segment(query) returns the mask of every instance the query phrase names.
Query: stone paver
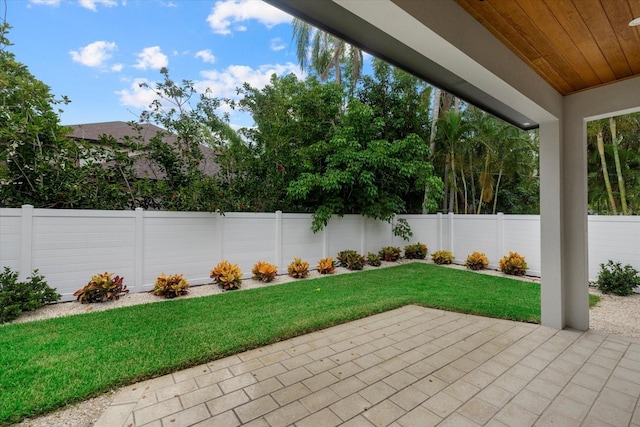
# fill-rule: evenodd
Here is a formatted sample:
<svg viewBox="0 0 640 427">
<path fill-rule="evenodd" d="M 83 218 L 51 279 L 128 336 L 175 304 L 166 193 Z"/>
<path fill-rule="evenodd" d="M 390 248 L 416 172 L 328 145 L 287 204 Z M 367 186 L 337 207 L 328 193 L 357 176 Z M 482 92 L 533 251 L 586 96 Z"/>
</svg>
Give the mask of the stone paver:
<svg viewBox="0 0 640 427">
<path fill-rule="evenodd" d="M 404 427 L 421 426 L 574 426 L 640 425 L 640 341 L 592 331 L 557 330 L 541 326 L 453 313 L 414 306 L 405 307 L 239 354 L 129 386 L 116 395 L 95 426 L 102 427 L 228 426 L 267 427 L 292 426 L 381 426 Z"/>
</svg>

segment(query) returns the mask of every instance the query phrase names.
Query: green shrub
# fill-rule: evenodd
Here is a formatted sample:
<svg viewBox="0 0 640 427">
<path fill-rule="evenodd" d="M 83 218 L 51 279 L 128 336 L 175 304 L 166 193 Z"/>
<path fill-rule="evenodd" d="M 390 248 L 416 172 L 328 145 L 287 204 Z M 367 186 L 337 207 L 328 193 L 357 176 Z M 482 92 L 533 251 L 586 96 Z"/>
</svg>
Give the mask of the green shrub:
<svg viewBox="0 0 640 427">
<path fill-rule="evenodd" d="M 155 281 L 154 288 L 149 292 L 151 292 L 158 296 L 163 296 L 166 298 L 174 298 L 179 296 L 188 294 L 188 290 L 189 284 L 186 278 L 184 278 L 182 274 L 178 274 L 167 276 L 163 273 Z"/>
<path fill-rule="evenodd" d="M 454 257 L 451 251 L 440 250 L 438 251 L 437 251 L 432 254 L 432 258 L 433 262 L 440 265 L 447 264 L 451 264 L 454 258 Z"/>
<path fill-rule="evenodd" d="M 513 275 L 524 275 L 528 267 L 524 256 L 522 256 L 516 252 L 509 252 L 509 255 L 503 257 L 499 262 L 499 270 L 506 274 Z"/>
<path fill-rule="evenodd" d="M 407 259 L 425 259 L 427 252 L 427 247 L 425 244 L 418 242 L 417 244 L 405 246 L 404 250 L 405 254 L 404 257 Z"/>
<path fill-rule="evenodd" d="M 25 282 L 18 282 L 18 273 L 13 271 L 8 267 L 4 267 L 4 271 L 0 275 L 0 323 L 8 322 L 15 319 L 22 313 L 26 311 L 33 311 L 49 303 L 60 300 L 61 296 L 53 288 L 49 287 L 45 280 L 44 276 L 38 274 L 38 270 L 34 270 L 31 277 L 27 278 Z"/>
<path fill-rule="evenodd" d="M 119 276 L 112 277 L 113 273 L 106 272 L 96 275 L 94 275 L 86 286 L 76 291 L 73 295 L 77 297 L 77 301 L 81 303 L 85 303 L 102 302 L 114 300 L 118 300 L 122 295 L 129 293 L 129 291 L 123 283 L 123 278 Z"/>
<path fill-rule="evenodd" d="M 378 254 L 369 252 L 367 255 L 367 263 L 372 266 L 377 267 L 381 265 L 381 260 L 379 255 Z"/>
<path fill-rule="evenodd" d="M 485 253 L 475 251 L 469 255 L 466 260 L 465 265 L 468 268 L 472 270 L 478 270 L 485 269 L 489 263 Z"/>
<path fill-rule="evenodd" d="M 379 255 L 382 260 L 389 262 L 393 262 L 397 261 L 400 257 L 401 253 L 401 251 L 400 247 L 386 246 L 388 247 L 384 247 L 379 251 Z"/>
<path fill-rule="evenodd" d="M 640 277 L 638 271 L 630 265 L 623 266 L 618 262 L 615 263 L 610 259 L 607 264 L 600 264 L 600 271 L 596 282 L 599 290 L 603 293 L 611 293 L 622 296 L 630 295 L 635 287 L 640 285 Z"/>
<path fill-rule="evenodd" d="M 366 262 L 366 258 L 354 250 L 345 250 L 338 253 L 337 258 L 341 266 L 346 268 L 350 270 L 362 270 Z"/>
</svg>

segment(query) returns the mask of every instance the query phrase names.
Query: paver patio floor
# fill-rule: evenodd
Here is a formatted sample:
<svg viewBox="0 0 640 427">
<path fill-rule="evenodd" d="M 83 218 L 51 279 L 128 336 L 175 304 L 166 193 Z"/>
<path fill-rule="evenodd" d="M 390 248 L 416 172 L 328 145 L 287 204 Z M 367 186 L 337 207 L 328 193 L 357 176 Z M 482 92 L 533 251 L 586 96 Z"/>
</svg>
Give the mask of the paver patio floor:
<svg viewBox="0 0 640 427">
<path fill-rule="evenodd" d="M 457 426 L 640 426 L 640 341 L 593 331 L 557 330 L 542 326 L 454 313 L 415 306 L 398 309 L 256 349 L 130 386 L 120 392 L 95 425 L 101 427 L 267 426 L 288 426 Z"/>
</svg>

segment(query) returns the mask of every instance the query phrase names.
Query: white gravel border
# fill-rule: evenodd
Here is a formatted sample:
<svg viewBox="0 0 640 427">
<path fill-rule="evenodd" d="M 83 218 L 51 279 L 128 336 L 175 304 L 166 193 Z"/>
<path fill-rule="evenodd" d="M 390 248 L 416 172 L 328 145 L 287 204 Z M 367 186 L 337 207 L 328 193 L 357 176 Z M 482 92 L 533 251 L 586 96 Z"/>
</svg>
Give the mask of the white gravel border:
<svg viewBox="0 0 640 427">
<path fill-rule="evenodd" d="M 640 338 L 640 294 L 623 297 L 602 294 L 591 287 L 589 292 L 598 295 L 601 299 L 597 306 L 590 310 L 590 325 L 591 329 L 632 338 Z M 15 427 L 90 427 L 97 421 L 119 390 L 113 390 L 100 396 L 70 406 L 53 413 L 33 419 L 26 419 Z M 115 308 L 141 304 L 162 302 L 167 300 L 149 293 L 136 293 L 127 295 L 116 301 L 92 304 L 81 304 L 75 301 L 48 305 L 34 312 L 25 313 L 12 323 L 20 323 L 97 311 L 102 311 Z M 241 290 L 245 290 L 276 285 L 297 280 L 286 275 L 279 275 L 270 283 L 263 283 L 249 279 L 242 281 Z M 189 294 L 179 299 L 193 298 L 222 293 L 221 289 L 214 285 L 191 286 Z M 539 278 L 526 276 L 522 277 L 508 276 L 496 270 L 481 270 L 476 273 L 494 275 L 539 283 Z M 381 268 L 411 262 L 432 262 L 427 261 L 401 260 L 397 262 L 382 262 Z M 344 268 L 338 267 L 335 274 L 354 273 Z M 310 271 L 308 279 L 322 277 L 317 271 Z M 467 269 L 463 266 L 454 264 L 446 267 L 458 269 Z M 365 266 L 364 271 L 381 267 Z"/>
</svg>

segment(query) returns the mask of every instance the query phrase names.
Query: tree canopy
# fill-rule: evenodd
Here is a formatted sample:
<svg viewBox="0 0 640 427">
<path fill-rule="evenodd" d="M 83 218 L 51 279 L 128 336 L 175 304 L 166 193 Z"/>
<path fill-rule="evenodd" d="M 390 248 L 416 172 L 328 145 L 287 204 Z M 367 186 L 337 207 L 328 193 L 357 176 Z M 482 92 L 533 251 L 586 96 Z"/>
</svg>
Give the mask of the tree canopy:
<svg viewBox="0 0 640 427">
<path fill-rule="evenodd" d="M 313 231 L 323 228 L 332 216 L 355 213 L 389 221 L 397 214 L 426 212 L 485 213 L 537 213 L 539 208 L 538 153 L 537 132 L 523 132 L 375 58 L 371 63 L 371 73 L 352 79 L 337 79 L 349 69 L 346 46 L 340 40 L 324 39 L 323 50 L 343 52 L 322 66 L 332 68 L 336 78 L 323 80 L 319 68 L 304 80 L 292 75 L 272 76 L 268 85 L 260 88 L 246 84 L 238 90 L 239 100 L 235 102 L 218 98 L 211 92 L 198 93 L 190 80 L 176 81 L 163 68 L 160 82 L 150 87 L 157 97 L 138 121 L 130 123 L 134 132 L 147 122 L 160 126 L 161 130 L 146 142 L 134 136 L 123 143 L 106 136 L 100 145 L 91 147 L 67 137 L 68 130 L 60 125 L 56 108 L 69 100 L 53 97 L 48 86 L 36 78 L 9 51 L 4 29 L 0 61 L 0 200 L 3 207 L 15 207 L 27 203 L 40 207 L 104 209 L 131 209 L 137 207 L 153 209 L 205 211 L 281 211 L 313 213 Z M 622 209 L 622 194 L 629 212 L 638 212 L 638 118 L 629 118 L 612 121 L 589 125 L 589 145 L 596 148 L 601 134 L 602 155 L 590 154 L 590 186 L 590 205 L 608 213 L 616 206 Z M 235 131 L 219 109 L 223 104 L 250 113 L 255 125 Z M 134 162 L 142 156 L 163 174 L 160 180 L 136 176 Z M 215 175 L 203 173 L 204 152 L 213 153 L 219 170 Z M 603 174 L 602 158 L 610 168 Z M 604 176 L 609 177 L 610 189 L 604 184 Z"/>
</svg>

